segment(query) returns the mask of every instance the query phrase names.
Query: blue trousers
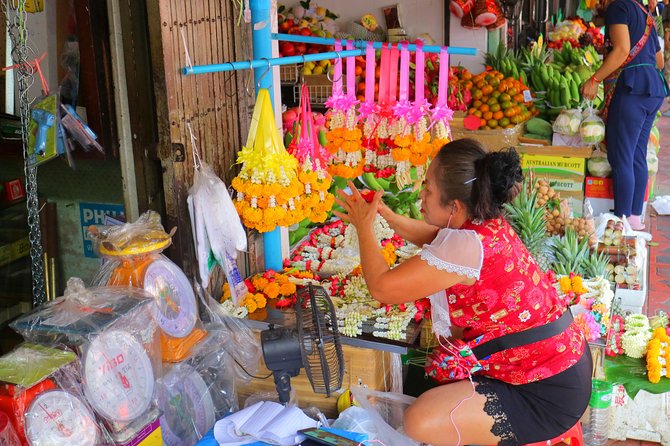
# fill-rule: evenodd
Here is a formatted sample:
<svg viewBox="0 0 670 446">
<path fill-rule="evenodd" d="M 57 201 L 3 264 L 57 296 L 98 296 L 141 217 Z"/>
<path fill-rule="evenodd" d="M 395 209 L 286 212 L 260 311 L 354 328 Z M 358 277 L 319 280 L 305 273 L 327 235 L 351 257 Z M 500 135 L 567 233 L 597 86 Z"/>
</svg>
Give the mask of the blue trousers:
<svg viewBox="0 0 670 446">
<path fill-rule="evenodd" d="M 648 171 L 646 157 L 648 141 L 655 117 L 663 102 L 664 98 L 628 94 L 619 90 L 614 94 L 609 108 L 606 131 L 607 153 L 608 160 L 612 168 L 612 172 L 614 195 L 614 211 L 617 216 L 641 215 L 648 181 Z"/>
</svg>

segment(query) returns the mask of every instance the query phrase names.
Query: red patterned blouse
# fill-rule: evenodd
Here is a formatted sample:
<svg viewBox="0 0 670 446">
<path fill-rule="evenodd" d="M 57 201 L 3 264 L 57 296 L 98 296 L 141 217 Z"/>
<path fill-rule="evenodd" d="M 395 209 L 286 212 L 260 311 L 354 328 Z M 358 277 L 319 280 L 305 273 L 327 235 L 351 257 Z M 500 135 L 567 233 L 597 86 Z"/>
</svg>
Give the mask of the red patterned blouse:
<svg viewBox="0 0 670 446">
<path fill-rule="evenodd" d="M 439 259 L 440 253 L 453 252 L 440 233 L 433 244 L 424 246 L 422 258 L 432 265 L 442 269 L 449 269 L 455 264 L 454 272 L 465 273 L 471 277 L 479 277 L 473 285 L 457 285 L 445 290 L 450 321 L 454 326 L 464 328 L 464 339 L 474 348 L 473 340 L 481 336 L 480 343 L 511 333 L 518 332 L 556 320 L 567 310 L 559 300 L 557 293 L 545 274 L 536 263 L 514 231 L 504 219 L 500 217 L 480 224 L 468 222 L 458 230 L 441 230 L 464 234 L 469 233 L 479 246 L 469 245 L 483 253 L 479 259 L 480 268 L 466 269 L 449 259 Z M 586 344 L 580 329 L 574 323 L 566 330 L 560 334 L 545 340 L 495 353 L 486 359 L 479 359 L 483 369 L 478 373 L 512 384 L 523 384 L 540 380 L 557 374 L 572 366 L 580 359 Z M 457 243 L 462 248 L 464 238 Z M 466 251 L 459 250 L 461 258 Z"/>
</svg>

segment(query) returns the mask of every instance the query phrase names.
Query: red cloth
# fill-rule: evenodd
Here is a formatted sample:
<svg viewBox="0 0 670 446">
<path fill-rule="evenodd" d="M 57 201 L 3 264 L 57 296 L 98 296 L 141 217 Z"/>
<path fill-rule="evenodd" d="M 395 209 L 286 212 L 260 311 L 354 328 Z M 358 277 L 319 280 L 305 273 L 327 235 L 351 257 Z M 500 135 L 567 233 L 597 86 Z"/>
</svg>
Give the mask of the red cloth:
<svg viewBox="0 0 670 446">
<path fill-rule="evenodd" d="M 484 256 L 480 277 L 473 286 L 457 285 L 446 290 L 451 321 L 454 326 L 464 328 L 464 339 L 472 348 L 476 345 L 501 336 L 539 326 L 558 319 L 567 309 L 560 301 L 557 293 L 545 274 L 536 263 L 514 231 L 504 219 L 500 218 L 477 224 L 468 221 L 461 229 L 470 229 L 477 233 L 482 243 Z M 524 384 L 553 376 L 572 366 L 580 359 L 586 344 L 580 329 L 573 323 L 566 331 L 549 339 L 495 353 L 488 358 L 478 358 L 483 368 L 479 373 L 511 384 Z M 439 381 L 449 381 L 448 376 L 438 376 L 433 377 Z M 436 354 L 443 348 L 438 346 Z"/>
</svg>

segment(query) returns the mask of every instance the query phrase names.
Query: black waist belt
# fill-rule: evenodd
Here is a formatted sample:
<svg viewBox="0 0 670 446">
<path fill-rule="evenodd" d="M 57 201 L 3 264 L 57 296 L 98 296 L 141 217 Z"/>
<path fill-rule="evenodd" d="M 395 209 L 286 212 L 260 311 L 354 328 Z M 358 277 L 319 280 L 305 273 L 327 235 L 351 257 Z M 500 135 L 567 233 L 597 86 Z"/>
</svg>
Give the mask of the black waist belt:
<svg viewBox="0 0 670 446">
<path fill-rule="evenodd" d="M 566 310 L 562 316 L 554 321 L 541 326 L 534 327 L 523 331 L 509 334 L 491 340 L 475 347 L 472 350 L 476 358 L 483 359 L 491 355 L 504 350 L 541 341 L 550 338 L 563 332 L 573 321 L 573 317 L 570 311 Z"/>
</svg>

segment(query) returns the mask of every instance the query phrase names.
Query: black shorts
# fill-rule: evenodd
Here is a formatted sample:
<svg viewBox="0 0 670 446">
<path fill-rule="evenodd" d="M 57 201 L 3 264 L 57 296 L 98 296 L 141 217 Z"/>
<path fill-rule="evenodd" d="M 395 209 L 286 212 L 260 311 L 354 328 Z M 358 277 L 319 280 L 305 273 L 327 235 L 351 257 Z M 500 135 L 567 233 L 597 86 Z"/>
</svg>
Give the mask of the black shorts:
<svg viewBox="0 0 670 446">
<path fill-rule="evenodd" d="M 592 368 L 592 358 L 587 345 L 582 358 L 572 367 L 552 377 L 539 381 L 522 385 L 512 385 L 499 380 L 482 377 L 473 377 L 476 387 L 476 391 L 486 397 L 485 412 L 495 419 L 492 433 L 503 440 L 498 445 L 509 446 L 520 445 L 553 439 L 566 432 L 576 424 L 587 408 L 591 394 Z"/>
</svg>

